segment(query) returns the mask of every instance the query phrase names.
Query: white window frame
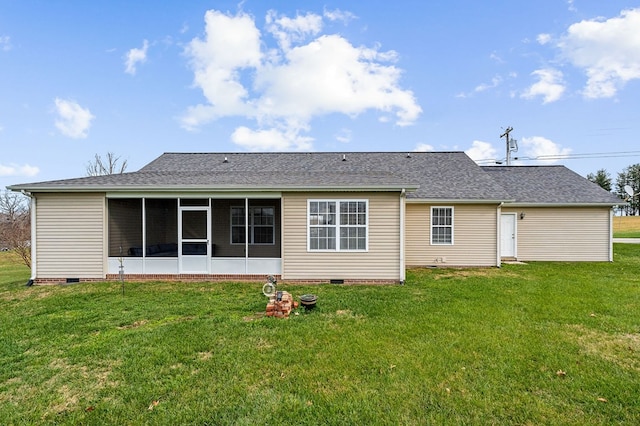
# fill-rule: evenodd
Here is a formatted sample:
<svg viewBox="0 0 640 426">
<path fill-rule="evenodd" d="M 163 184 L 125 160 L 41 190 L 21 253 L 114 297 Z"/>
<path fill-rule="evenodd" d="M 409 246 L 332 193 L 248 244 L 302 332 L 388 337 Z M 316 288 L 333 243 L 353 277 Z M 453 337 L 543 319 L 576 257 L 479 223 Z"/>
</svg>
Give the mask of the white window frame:
<svg viewBox="0 0 640 426">
<path fill-rule="evenodd" d="M 315 253 L 318 252 L 369 252 L 369 224 L 370 220 L 369 199 L 308 199 L 307 202 L 307 251 Z M 341 224 L 341 203 L 351 203 L 350 202 L 365 203 L 365 225 L 357 225 Z M 335 209 L 336 223 L 332 224 L 311 224 L 311 203 L 335 203 Z M 311 228 L 315 227 L 331 228 L 335 230 L 335 248 L 327 249 L 315 249 L 311 248 Z M 341 229 L 349 229 L 352 228 L 365 228 L 365 249 L 350 249 L 341 247 Z"/>
<path fill-rule="evenodd" d="M 431 206 L 430 211 L 429 223 L 430 237 L 430 244 L 442 246 L 443 245 L 449 246 L 450 245 L 454 245 L 455 223 L 455 211 L 453 206 Z M 451 213 L 451 225 L 433 225 L 434 211 L 436 209 L 450 209 Z M 451 228 L 451 242 L 434 242 L 434 228 Z"/>
<path fill-rule="evenodd" d="M 248 226 L 249 240 L 248 244 L 251 245 L 260 246 L 275 245 L 275 229 L 276 211 L 275 206 L 250 206 L 249 209 Z M 269 208 L 273 210 L 273 223 L 270 225 L 254 225 L 254 209 L 259 209 Z M 254 232 L 255 227 L 262 227 L 266 228 L 268 227 L 272 228 L 272 242 L 268 243 L 255 243 Z M 245 206 L 238 205 L 236 206 L 231 206 L 230 211 L 230 218 L 229 227 L 230 245 L 244 245 L 248 242 L 233 242 L 233 228 L 237 228 L 241 227 L 245 230 L 245 224 L 244 219 L 242 225 L 233 225 L 233 213 L 234 209 L 241 209 L 245 212 Z M 246 214 L 242 217 L 246 218 Z"/>
</svg>

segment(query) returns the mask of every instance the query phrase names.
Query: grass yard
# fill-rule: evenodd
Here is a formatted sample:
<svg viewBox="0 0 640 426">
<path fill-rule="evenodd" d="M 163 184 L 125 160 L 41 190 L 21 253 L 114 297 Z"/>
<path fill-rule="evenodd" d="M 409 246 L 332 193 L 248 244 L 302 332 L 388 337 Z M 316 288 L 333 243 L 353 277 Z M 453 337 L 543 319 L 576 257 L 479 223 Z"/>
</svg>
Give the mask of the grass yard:
<svg viewBox="0 0 640 426">
<path fill-rule="evenodd" d="M 640 216 L 614 216 L 613 227 L 614 237 L 619 238 L 640 238 Z"/>
<path fill-rule="evenodd" d="M 501 269 L 434 269 L 410 271 L 406 286 L 279 286 L 297 296 L 311 291 L 319 296 L 317 309 L 284 319 L 263 317 L 266 299 L 261 293 L 261 284 L 211 283 L 127 283 L 124 297 L 119 283 L 104 283 L 24 287 L 30 273 L 0 252 L 0 417 L 2 424 L 195 424 L 199 425 L 314 424 L 550 424 L 583 425 L 640 424 L 640 245 L 615 245 L 615 263 L 535 263 L 527 265 L 507 265 Z"/>
</svg>

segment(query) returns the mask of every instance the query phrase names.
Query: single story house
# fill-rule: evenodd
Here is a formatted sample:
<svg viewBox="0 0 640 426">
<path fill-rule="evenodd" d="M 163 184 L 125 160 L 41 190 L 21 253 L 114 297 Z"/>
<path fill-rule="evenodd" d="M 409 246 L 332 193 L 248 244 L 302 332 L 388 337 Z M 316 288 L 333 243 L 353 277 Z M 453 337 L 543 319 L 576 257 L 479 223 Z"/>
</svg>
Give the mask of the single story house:
<svg viewBox="0 0 640 426">
<path fill-rule="evenodd" d="M 165 153 L 136 172 L 14 185 L 8 188 L 32 196 L 32 279 L 37 283 L 91 281 L 119 279 L 121 271 L 126 279 L 225 280 L 263 280 L 268 274 L 286 282 L 404 282 L 407 267 L 472 266 L 499 267 L 504 259 L 567 261 L 612 261 L 612 208 L 624 201 L 563 166 L 508 166 L 480 167 L 463 152 L 366 152 L 332 153 L 304 153 Z"/>
</svg>

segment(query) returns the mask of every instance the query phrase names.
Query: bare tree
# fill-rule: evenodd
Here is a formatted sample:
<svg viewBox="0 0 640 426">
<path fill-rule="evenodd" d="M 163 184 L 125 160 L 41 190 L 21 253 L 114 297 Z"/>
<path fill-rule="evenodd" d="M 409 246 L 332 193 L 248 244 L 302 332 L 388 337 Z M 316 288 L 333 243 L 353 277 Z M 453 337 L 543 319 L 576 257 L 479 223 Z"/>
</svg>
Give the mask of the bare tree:
<svg viewBox="0 0 640 426">
<path fill-rule="evenodd" d="M 95 154 L 94 160 L 88 163 L 86 168 L 87 176 L 98 176 L 124 173 L 127 167 L 127 160 L 121 160 L 121 157 L 109 151 L 104 159 L 99 154 Z"/>
<path fill-rule="evenodd" d="M 4 190 L 0 195 L 0 249 L 5 250 L 10 250 L 18 256 L 26 266 L 31 267 L 31 252 L 30 203 L 30 199 L 21 194 Z"/>
</svg>

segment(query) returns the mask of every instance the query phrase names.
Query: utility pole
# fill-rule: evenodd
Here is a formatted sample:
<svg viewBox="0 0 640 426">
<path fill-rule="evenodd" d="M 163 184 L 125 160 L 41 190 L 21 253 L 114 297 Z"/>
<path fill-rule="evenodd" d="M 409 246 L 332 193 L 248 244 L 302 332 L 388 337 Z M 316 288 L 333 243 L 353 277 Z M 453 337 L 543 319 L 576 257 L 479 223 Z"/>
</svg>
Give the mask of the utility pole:
<svg viewBox="0 0 640 426">
<path fill-rule="evenodd" d="M 517 145 L 515 145 L 516 141 L 512 139 L 510 139 L 510 132 L 514 130 L 513 129 L 510 125 L 499 138 L 501 138 L 505 137 L 506 139 L 506 165 L 509 166 L 511 165 L 511 152 L 513 151 L 517 152 Z M 514 146 L 512 148 L 512 144 L 513 142 Z"/>
</svg>

